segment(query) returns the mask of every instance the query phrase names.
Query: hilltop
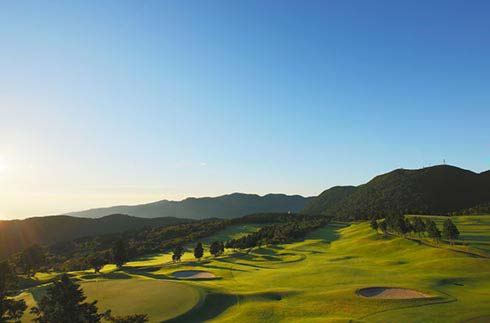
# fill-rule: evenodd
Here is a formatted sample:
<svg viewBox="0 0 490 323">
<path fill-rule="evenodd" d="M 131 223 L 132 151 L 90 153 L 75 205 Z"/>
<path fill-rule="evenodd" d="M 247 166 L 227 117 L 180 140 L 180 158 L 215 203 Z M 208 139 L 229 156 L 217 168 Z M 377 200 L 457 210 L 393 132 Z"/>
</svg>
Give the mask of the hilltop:
<svg viewBox="0 0 490 323">
<path fill-rule="evenodd" d="M 448 165 L 441 165 L 415 170 L 399 169 L 377 176 L 367 183 L 356 187 L 337 187 L 325 191 L 303 208 L 302 212 L 333 215 L 343 219 L 367 219 L 374 216 L 380 217 L 390 213 L 417 214 L 435 214 L 444 215 L 490 202 L 490 171 L 478 173 Z"/>
</svg>

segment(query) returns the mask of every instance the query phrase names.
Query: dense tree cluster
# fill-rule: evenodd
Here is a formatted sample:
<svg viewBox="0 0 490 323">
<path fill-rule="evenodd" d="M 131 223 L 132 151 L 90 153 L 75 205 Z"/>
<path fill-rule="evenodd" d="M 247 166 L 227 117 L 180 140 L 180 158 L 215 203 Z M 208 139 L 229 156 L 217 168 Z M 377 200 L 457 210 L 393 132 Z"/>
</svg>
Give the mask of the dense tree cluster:
<svg viewBox="0 0 490 323">
<path fill-rule="evenodd" d="M 256 232 L 237 239 L 232 239 L 226 243 L 226 248 L 242 249 L 265 245 L 270 245 L 290 242 L 303 237 L 309 232 L 315 229 L 325 226 L 330 221 L 330 217 L 320 216 L 304 216 L 302 217 L 290 222 L 270 225 L 262 228 Z"/>
<path fill-rule="evenodd" d="M 460 233 L 455 224 L 449 219 L 448 219 L 444 222 L 443 227 L 442 235 L 445 239 L 449 240 L 451 245 L 455 244 L 454 243 L 454 240 L 458 239 Z"/>
<path fill-rule="evenodd" d="M 127 232 L 120 234 L 104 235 L 77 239 L 69 242 L 55 244 L 45 247 L 35 245 L 10 257 L 18 271 L 28 274 L 44 269 L 52 268 L 57 271 L 64 272 L 92 268 L 97 273 L 105 264 L 113 263 L 120 267 L 131 258 L 151 253 L 164 252 L 211 235 L 225 228 L 231 222 L 228 220 L 212 219 L 155 228 L 151 227 Z"/>
<path fill-rule="evenodd" d="M 20 319 L 27 307 L 23 300 L 15 300 L 11 297 L 14 290 L 17 286 L 17 277 L 15 273 L 13 268 L 5 261 L 0 262 L 0 322 L 20 322 Z"/>
<path fill-rule="evenodd" d="M 473 207 L 464 209 L 457 211 L 451 213 L 450 215 L 490 215 L 490 203 L 485 203 L 483 204 L 477 205 Z"/>
<path fill-rule="evenodd" d="M 391 214 L 379 222 L 375 219 L 371 220 L 370 227 L 377 231 L 379 227 L 385 235 L 388 231 L 404 236 L 409 233 L 417 234 L 419 237 L 426 234 L 430 238 L 436 243 L 440 243 L 441 237 L 448 240 L 453 245 L 455 240 L 459 238 L 459 231 L 454 223 L 449 219 L 446 220 L 443 225 L 443 231 L 441 232 L 434 221 L 429 218 L 423 219 L 420 217 L 413 217 L 410 219 L 398 214 Z"/>
</svg>

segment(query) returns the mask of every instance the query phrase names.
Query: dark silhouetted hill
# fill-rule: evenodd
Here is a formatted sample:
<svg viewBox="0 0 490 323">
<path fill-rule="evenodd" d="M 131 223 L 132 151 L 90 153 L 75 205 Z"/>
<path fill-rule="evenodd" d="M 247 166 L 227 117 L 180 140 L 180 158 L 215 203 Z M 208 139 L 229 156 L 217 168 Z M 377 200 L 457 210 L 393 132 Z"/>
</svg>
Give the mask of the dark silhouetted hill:
<svg viewBox="0 0 490 323">
<path fill-rule="evenodd" d="M 117 206 L 105 208 L 100 208 L 70 213 L 68 214 L 73 216 L 95 218 L 115 213 L 128 214 L 134 216 L 146 218 L 163 217 L 191 218 L 195 219 L 216 218 L 235 218 L 254 213 L 279 212 L 297 212 L 303 208 L 312 198 L 306 198 L 298 195 L 270 194 L 262 196 L 251 194 L 234 193 L 217 197 L 190 198 L 180 201 L 170 201 L 166 200 L 145 204 L 130 206 Z"/>
<path fill-rule="evenodd" d="M 321 214 L 333 215 L 342 219 L 368 219 L 372 217 L 382 217 L 389 213 L 412 214 L 448 214 L 490 202 L 490 172 L 476 173 L 452 166 L 442 165 L 415 170 L 398 169 L 376 177 L 367 183 L 357 187 L 345 198 L 339 202 L 329 202 L 330 196 L 327 190 L 310 203 L 302 212 L 306 212 L 310 209 L 321 212 Z"/>
<path fill-rule="evenodd" d="M 115 214 L 96 219 L 83 218 L 68 216 L 55 216 L 37 217 L 20 220 L 14 220 L 0 221 L 0 257 L 19 251 L 33 244 L 49 244 L 71 240 L 82 237 L 117 233 L 147 227 L 158 227 L 175 224 L 191 222 L 192 220 L 169 217 L 154 218 L 152 219 L 141 218 L 120 214 Z"/>
</svg>

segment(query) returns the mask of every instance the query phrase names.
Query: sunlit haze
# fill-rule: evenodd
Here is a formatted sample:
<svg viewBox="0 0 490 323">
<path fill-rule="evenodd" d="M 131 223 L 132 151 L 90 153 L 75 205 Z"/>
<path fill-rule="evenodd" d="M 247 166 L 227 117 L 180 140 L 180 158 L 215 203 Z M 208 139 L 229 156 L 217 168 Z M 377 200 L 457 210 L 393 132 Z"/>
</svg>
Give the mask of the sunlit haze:
<svg viewBox="0 0 490 323">
<path fill-rule="evenodd" d="M 71 2 L 7 1 L 0 3 L 0 220 L 61 213 L 95 207 L 148 202 L 163 199 L 181 199 L 191 196 L 215 196 L 234 192 L 315 195 L 334 185 L 361 184 L 376 175 L 397 168 L 418 168 L 444 162 L 478 172 L 490 169 L 490 41 L 489 1 L 445 1 L 428 3 L 424 1 L 358 1 L 355 7 L 351 1 L 241 1 L 139 1 Z"/>
</svg>

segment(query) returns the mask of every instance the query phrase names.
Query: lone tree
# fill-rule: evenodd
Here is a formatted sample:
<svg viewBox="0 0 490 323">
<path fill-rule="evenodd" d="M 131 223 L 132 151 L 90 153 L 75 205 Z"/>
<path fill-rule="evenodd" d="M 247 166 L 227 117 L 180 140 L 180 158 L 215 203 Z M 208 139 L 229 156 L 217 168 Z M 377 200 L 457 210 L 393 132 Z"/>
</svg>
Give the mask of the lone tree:
<svg viewBox="0 0 490 323">
<path fill-rule="evenodd" d="M 204 250 L 201 242 L 198 242 L 194 250 L 194 257 L 200 261 L 201 257 L 202 259 L 204 252 Z"/>
<path fill-rule="evenodd" d="M 210 247 L 210 253 L 215 257 L 216 257 L 222 254 L 222 243 L 216 241 L 212 243 Z"/>
<path fill-rule="evenodd" d="M 378 232 L 378 226 L 379 228 L 377 220 L 374 217 L 371 221 L 370 225 L 372 229 L 376 231 L 377 234 Z"/>
<path fill-rule="evenodd" d="M 122 239 L 118 239 L 115 243 L 112 249 L 112 254 L 113 260 L 116 265 L 120 270 L 124 264 L 128 261 L 128 254 L 126 246 L 123 240 Z"/>
<path fill-rule="evenodd" d="M 7 262 L 3 261 L 4 262 L 0 262 L 0 322 L 4 323 L 11 322 L 20 322 L 20 319 L 27 307 L 24 300 L 15 300 L 9 297 L 17 285 L 17 277 L 13 269 Z"/>
<path fill-rule="evenodd" d="M 105 316 L 109 313 L 100 314 L 96 305 L 97 301 L 89 303 L 85 302 L 86 298 L 83 291 L 80 286 L 74 283 L 69 279 L 68 275 L 64 274 L 59 281 L 55 281 L 52 286 L 47 288 L 47 293 L 38 304 L 38 307 L 31 308 L 31 313 L 36 316 L 32 321 L 39 323 L 98 323 Z"/>
<path fill-rule="evenodd" d="M 441 233 L 439 229 L 437 227 L 434 221 L 430 220 L 429 219 L 426 223 L 428 235 L 436 244 L 439 244 L 439 242 L 441 238 Z"/>
<path fill-rule="evenodd" d="M 108 315 L 106 319 L 113 323 L 145 323 L 149 321 L 149 319 L 148 315 L 144 314 L 132 314 L 134 315 L 120 316 L 116 316 Z"/>
<path fill-rule="evenodd" d="M 182 246 L 178 246 L 174 249 L 172 259 L 175 262 L 180 262 L 181 260 L 181 258 L 184 253 L 184 248 Z"/>
<path fill-rule="evenodd" d="M 460 233 L 455 224 L 449 219 L 448 219 L 443 223 L 443 228 L 442 235 L 444 238 L 449 240 L 451 245 L 454 245 L 454 240 L 458 239 Z"/>
<path fill-rule="evenodd" d="M 39 270 L 44 263 L 45 259 L 45 255 L 43 249 L 38 245 L 32 245 L 23 251 L 21 255 L 20 261 L 23 268 L 27 276 L 29 277 Z"/>
<path fill-rule="evenodd" d="M 89 266 L 93 268 L 95 273 L 100 273 L 100 271 L 104 266 L 106 263 L 106 261 L 102 255 L 98 254 L 94 254 L 90 256 L 89 255 L 87 262 Z"/>
</svg>

